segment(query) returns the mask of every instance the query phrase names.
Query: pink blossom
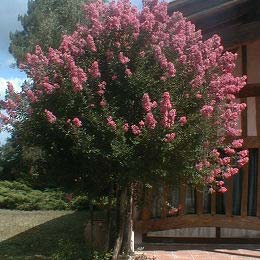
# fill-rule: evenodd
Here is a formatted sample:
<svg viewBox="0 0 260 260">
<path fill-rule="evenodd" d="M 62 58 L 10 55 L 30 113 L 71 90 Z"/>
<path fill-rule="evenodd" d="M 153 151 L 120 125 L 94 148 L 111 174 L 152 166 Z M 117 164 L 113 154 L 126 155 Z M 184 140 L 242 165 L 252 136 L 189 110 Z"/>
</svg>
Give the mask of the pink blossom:
<svg viewBox="0 0 260 260">
<path fill-rule="evenodd" d="M 145 125 L 145 123 L 142 119 L 139 123 L 140 128 L 143 128 Z"/>
<path fill-rule="evenodd" d="M 119 52 L 118 57 L 119 62 L 125 65 L 126 64 L 131 60 L 127 57 L 123 55 L 123 52 Z"/>
<path fill-rule="evenodd" d="M 151 102 L 151 100 L 148 93 L 144 93 L 143 97 L 142 98 L 142 106 L 145 112 L 149 112 L 153 109 L 157 107 L 157 102 L 155 101 Z"/>
<path fill-rule="evenodd" d="M 115 120 L 114 122 L 112 118 L 110 115 L 107 119 L 107 125 L 113 129 L 114 130 L 115 130 L 117 125 L 116 126 Z"/>
<path fill-rule="evenodd" d="M 57 122 L 56 121 L 56 116 L 54 116 L 54 114 L 48 110 L 46 109 L 44 110 L 46 117 L 47 121 L 52 124 L 53 123 Z"/>
<path fill-rule="evenodd" d="M 88 70 L 88 71 L 93 78 L 100 78 L 101 76 L 101 74 L 99 70 L 99 66 L 97 61 L 94 61 L 91 66 Z"/>
<path fill-rule="evenodd" d="M 179 121 L 180 125 L 182 126 L 186 124 L 187 122 L 187 118 L 184 116 L 180 118 Z"/>
<path fill-rule="evenodd" d="M 7 82 L 7 85 L 8 91 L 10 95 L 14 94 L 14 88 L 12 83 L 11 82 Z"/>
<path fill-rule="evenodd" d="M 129 77 L 131 77 L 132 73 L 130 69 L 128 67 L 125 71 L 125 74 Z"/>
<path fill-rule="evenodd" d="M 106 101 L 103 99 L 102 99 L 99 104 L 101 108 L 104 108 L 106 105 Z"/>
<path fill-rule="evenodd" d="M 241 148 L 243 145 L 243 139 L 236 139 L 238 140 L 234 140 L 232 143 L 232 147 L 235 148 Z"/>
<path fill-rule="evenodd" d="M 235 154 L 236 153 L 235 150 L 229 147 L 226 147 L 224 150 L 226 154 L 230 156 Z"/>
<path fill-rule="evenodd" d="M 173 141 L 175 139 L 176 135 L 175 133 L 168 133 L 170 134 L 166 134 L 164 140 L 164 141 L 168 143 Z"/>
<path fill-rule="evenodd" d="M 86 41 L 87 45 L 92 52 L 96 52 L 97 51 L 93 37 L 90 35 L 88 35 L 86 39 Z"/>
<path fill-rule="evenodd" d="M 124 132 L 128 132 L 129 128 L 129 124 L 127 123 L 126 122 L 123 126 L 123 128 Z"/>
<path fill-rule="evenodd" d="M 141 133 L 141 131 L 139 127 L 135 125 L 132 125 L 131 128 L 132 133 L 135 135 L 140 135 Z"/>
<path fill-rule="evenodd" d="M 200 111 L 203 116 L 207 118 L 212 116 L 212 115 L 214 108 L 212 106 L 208 105 L 204 105 Z"/>
<path fill-rule="evenodd" d="M 147 128 L 152 129 L 154 129 L 157 123 L 157 122 L 154 117 L 152 113 L 150 112 L 148 113 L 147 113 L 145 121 L 145 126 L 146 124 Z"/>
<path fill-rule="evenodd" d="M 203 96 L 199 93 L 197 93 L 196 96 L 197 99 L 201 99 L 202 97 Z"/>
<path fill-rule="evenodd" d="M 223 193 L 227 192 L 227 188 L 223 186 L 219 188 L 218 192 Z"/>
<path fill-rule="evenodd" d="M 200 162 L 196 164 L 196 167 L 197 171 L 202 171 L 203 167 L 203 163 L 201 162 Z"/>
<path fill-rule="evenodd" d="M 82 126 L 82 122 L 78 119 L 80 118 L 77 118 L 77 117 L 72 120 L 72 121 L 75 126 L 79 128 L 80 127 Z"/>
</svg>

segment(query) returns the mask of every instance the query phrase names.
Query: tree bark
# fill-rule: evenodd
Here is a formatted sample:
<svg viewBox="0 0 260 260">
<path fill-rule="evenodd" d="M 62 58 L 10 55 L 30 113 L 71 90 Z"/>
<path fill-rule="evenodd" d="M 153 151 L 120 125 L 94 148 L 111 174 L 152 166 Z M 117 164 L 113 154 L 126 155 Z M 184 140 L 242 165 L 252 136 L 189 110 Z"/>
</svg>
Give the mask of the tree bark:
<svg viewBox="0 0 260 260">
<path fill-rule="evenodd" d="M 112 260 L 118 260 L 119 254 L 121 250 L 124 237 L 125 226 L 126 222 L 126 212 L 128 202 L 127 199 L 127 189 L 126 189 L 122 191 L 120 195 L 120 210 L 119 225 L 118 236 L 115 243 L 113 255 Z"/>
<path fill-rule="evenodd" d="M 128 197 L 127 214 L 127 220 L 125 230 L 125 235 L 123 248 L 125 253 L 129 254 L 127 255 L 131 255 L 134 253 L 134 249 L 133 232 L 133 185 L 131 185 L 129 189 Z"/>
</svg>

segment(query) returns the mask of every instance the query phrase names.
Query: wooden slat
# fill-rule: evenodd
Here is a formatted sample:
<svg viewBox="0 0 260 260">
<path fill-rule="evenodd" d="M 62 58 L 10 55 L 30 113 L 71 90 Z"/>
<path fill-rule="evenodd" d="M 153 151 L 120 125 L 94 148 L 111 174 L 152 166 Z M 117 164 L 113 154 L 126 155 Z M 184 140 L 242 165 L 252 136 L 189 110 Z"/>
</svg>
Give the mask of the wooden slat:
<svg viewBox="0 0 260 260">
<path fill-rule="evenodd" d="M 228 190 L 226 193 L 226 214 L 227 216 L 231 216 L 232 215 L 233 203 L 233 182 L 232 180 L 228 180 L 226 184 L 226 186 Z"/>
<path fill-rule="evenodd" d="M 243 175 L 242 176 L 242 190 L 241 207 L 241 216 L 243 217 L 247 216 L 247 212 L 248 198 L 248 164 L 247 164 L 243 167 L 242 171 Z"/>
<path fill-rule="evenodd" d="M 215 235 L 218 240 L 221 236 L 221 228 L 220 227 L 216 227 L 216 235 Z"/>
<path fill-rule="evenodd" d="M 197 190 L 196 193 L 196 213 L 199 215 L 203 214 L 203 192 Z"/>
<path fill-rule="evenodd" d="M 167 216 L 168 212 L 168 205 L 167 205 L 169 197 L 170 188 L 169 185 L 164 185 L 163 187 L 162 202 L 161 217 L 162 218 L 168 217 Z"/>
<path fill-rule="evenodd" d="M 256 97 L 256 122 L 257 136 L 260 137 L 260 96 L 258 97 Z M 260 83 L 259 85 L 259 91 L 260 89 Z"/>
<path fill-rule="evenodd" d="M 258 167 L 257 182 L 257 208 L 256 213 L 257 217 L 260 217 L 260 152 L 258 149 Z"/>
<path fill-rule="evenodd" d="M 247 136 L 247 131 L 248 127 L 247 122 L 247 109 L 245 109 L 241 114 L 241 121 L 242 135 L 243 137 Z M 247 99 L 245 98 L 241 98 L 241 103 L 246 103 L 247 105 Z"/>
<path fill-rule="evenodd" d="M 216 213 L 216 192 L 215 192 L 211 194 L 211 215 L 215 215 Z"/>
<path fill-rule="evenodd" d="M 184 184 L 180 185 L 179 203 L 180 204 L 179 207 L 180 205 L 179 211 L 179 215 L 184 215 L 186 207 L 186 185 L 182 185 Z"/>
</svg>

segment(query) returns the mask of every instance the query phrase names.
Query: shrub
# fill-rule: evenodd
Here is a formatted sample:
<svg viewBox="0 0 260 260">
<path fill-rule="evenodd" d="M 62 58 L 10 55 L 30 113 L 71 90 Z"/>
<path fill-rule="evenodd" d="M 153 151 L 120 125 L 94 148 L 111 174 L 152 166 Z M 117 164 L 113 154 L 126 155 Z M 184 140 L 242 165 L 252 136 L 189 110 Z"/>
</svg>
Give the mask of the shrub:
<svg viewBox="0 0 260 260">
<path fill-rule="evenodd" d="M 0 208 L 10 209 L 25 210 L 61 210 L 72 209 L 74 210 L 87 208 L 88 202 L 87 196 L 83 195 L 74 196 L 71 200 L 68 200 L 66 193 L 62 191 L 58 190 L 45 190 L 43 191 L 39 190 L 35 190 L 24 184 L 16 181 L 12 182 L 8 181 L 0 181 Z"/>
</svg>

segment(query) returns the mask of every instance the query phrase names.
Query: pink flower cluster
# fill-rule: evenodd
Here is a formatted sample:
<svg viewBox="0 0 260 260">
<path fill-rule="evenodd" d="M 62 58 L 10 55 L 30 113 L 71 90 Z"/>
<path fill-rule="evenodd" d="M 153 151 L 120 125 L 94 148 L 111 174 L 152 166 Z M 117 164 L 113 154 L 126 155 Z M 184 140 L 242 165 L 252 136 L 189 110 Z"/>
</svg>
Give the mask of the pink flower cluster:
<svg viewBox="0 0 260 260">
<path fill-rule="evenodd" d="M 117 125 L 116 124 L 112 117 L 110 115 L 107 119 L 107 125 L 114 130 L 116 130 Z"/>
<path fill-rule="evenodd" d="M 145 112 L 148 112 L 146 113 L 153 111 L 151 110 L 157 107 L 157 102 L 155 101 L 151 102 L 151 100 L 148 93 L 145 93 L 142 98 L 142 106 Z"/>
<path fill-rule="evenodd" d="M 161 123 L 164 128 L 168 128 L 172 127 L 175 121 L 176 113 L 176 109 L 172 109 L 171 99 L 170 94 L 169 92 L 164 92 L 162 98 L 162 99 L 160 103 L 160 111 L 162 115 L 163 119 L 162 118 Z"/>
<path fill-rule="evenodd" d="M 175 139 L 176 135 L 175 133 L 168 133 L 170 134 L 166 134 L 164 140 L 164 141 L 168 143 L 173 141 Z"/>
<path fill-rule="evenodd" d="M 75 117 L 72 121 L 74 125 L 78 128 L 82 126 L 82 122 L 78 119 L 80 118 Z"/>
<path fill-rule="evenodd" d="M 57 120 L 55 115 L 51 112 L 48 110 L 46 109 L 44 110 L 47 121 L 52 124 L 56 122 L 56 120 Z"/>
<path fill-rule="evenodd" d="M 101 76 L 101 74 L 99 70 L 99 66 L 97 61 L 94 61 L 91 66 L 88 70 L 89 74 L 94 78 L 100 78 Z"/>
</svg>

